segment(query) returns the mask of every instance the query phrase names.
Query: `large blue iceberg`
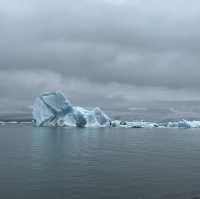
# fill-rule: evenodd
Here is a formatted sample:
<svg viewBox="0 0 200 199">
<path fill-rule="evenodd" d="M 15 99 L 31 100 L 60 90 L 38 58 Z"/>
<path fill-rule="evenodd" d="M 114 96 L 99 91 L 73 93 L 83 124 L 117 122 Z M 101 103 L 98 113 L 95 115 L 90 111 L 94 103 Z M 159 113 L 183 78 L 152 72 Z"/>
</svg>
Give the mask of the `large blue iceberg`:
<svg viewBox="0 0 200 199">
<path fill-rule="evenodd" d="M 109 126 L 111 125 L 111 121 L 109 117 L 99 108 L 98 107 L 91 110 L 88 110 L 84 108 L 76 106 L 73 106 L 69 100 L 65 98 L 63 94 L 60 92 L 49 92 L 43 94 L 36 98 L 36 99 L 33 105 L 33 119 L 35 123 L 36 126 L 63 126 L 86 127 L 102 127 Z"/>
<path fill-rule="evenodd" d="M 61 92 L 49 92 L 43 94 L 36 98 L 33 107 L 33 119 L 36 126 L 59 126 L 82 127 L 107 127 L 132 128 L 200 128 L 200 121 L 194 121 L 182 120 L 178 121 L 158 122 L 135 121 L 127 122 L 129 121 L 112 120 L 98 107 L 91 110 L 88 110 L 84 108 L 76 106 L 73 106 L 71 102 L 67 99 L 64 96 Z M 0 123 L 1 125 L 5 123 Z"/>
</svg>

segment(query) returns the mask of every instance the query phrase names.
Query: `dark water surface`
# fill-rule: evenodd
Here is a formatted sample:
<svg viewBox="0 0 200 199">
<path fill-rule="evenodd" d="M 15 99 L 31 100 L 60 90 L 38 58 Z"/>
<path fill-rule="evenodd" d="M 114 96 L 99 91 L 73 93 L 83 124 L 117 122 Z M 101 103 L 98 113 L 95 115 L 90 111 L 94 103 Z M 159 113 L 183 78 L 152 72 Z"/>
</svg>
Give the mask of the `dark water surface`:
<svg viewBox="0 0 200 199">
<path fill-rule="evenodd" d="M 132 199 L 189 199 L 200 196 L 200 129 L 122 129 L 112 128 L 88 129 L 66 128 L 37 128 L 30 125 L 12 125 L 0 126 L 0 198 L 5 199 L 24 199 L 22 198 L 31 199 L 41 198 L 56 199 L 64 198 L 71 199 Z"/>
</svg>

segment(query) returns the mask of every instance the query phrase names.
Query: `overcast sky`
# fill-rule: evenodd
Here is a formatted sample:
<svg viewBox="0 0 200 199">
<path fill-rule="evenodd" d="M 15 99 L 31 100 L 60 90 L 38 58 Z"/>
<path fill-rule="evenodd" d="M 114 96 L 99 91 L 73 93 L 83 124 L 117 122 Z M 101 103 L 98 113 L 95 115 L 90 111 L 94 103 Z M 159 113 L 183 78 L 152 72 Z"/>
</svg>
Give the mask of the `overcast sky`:
<svg viewBox="0 0 200 199">
<path fill-rule="evenodd" d="M 169 0 L 165 1 L 157 0 L 31 0 L 0 0 L 0 112 L 9 109 L 19 109 L 31 105 L 34 97 L 45 91 L 61 90 L 73 103 L 84 105 L 116 106 L 120 105 L 134 106 L 134 101 L 177 100 L 200 100 L 200 0 Z"/>
</svg>

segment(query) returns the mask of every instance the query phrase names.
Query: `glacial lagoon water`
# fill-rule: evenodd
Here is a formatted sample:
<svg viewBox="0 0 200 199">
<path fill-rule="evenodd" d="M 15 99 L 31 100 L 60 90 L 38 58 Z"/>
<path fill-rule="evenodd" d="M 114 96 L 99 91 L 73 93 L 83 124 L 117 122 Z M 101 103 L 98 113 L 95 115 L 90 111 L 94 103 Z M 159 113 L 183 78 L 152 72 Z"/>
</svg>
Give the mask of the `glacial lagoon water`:
<svg viewBox="0 0 200 199">
<path fill-rule="evenodd" d="M 129 129 L 123 128 L 60 128 L 34 127 L 30 124 L 8 124 L 4 125 L 0 125 L 0 198 L 7 199 L 13 198 L 18 199 L 28 198 L 31 199 L 39 198 L 58 199 L 66 198 L 73 199 L 161 199 L 190 199 L 200 197 L 200 129 L 156 128 Z"/>
</svg>

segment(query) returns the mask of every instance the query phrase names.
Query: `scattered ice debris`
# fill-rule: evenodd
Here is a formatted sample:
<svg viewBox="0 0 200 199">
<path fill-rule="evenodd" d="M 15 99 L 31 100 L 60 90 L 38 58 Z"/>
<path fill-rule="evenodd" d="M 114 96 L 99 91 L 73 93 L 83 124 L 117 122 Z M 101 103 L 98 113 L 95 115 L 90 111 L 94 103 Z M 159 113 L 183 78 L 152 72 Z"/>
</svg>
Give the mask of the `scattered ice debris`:
<svg viewBox="0 0 200 199">
<path fill-rule="evenodd" d="M 49 92 L 41 95 L 37 97 L 33 105 L 33 120 L 36 126 L 55 126 L 86 127 L 103 127 L 136 128 L 200 128 L 200 121 L 194 121 L 182 120 L 178 121 L 158 122 L 135 121 L 129 122 L 131 121 L 112 120 L 98 107 L 91 110 L 86 109 L 82 107 L 77 106 L 73 106 L 71 102 L 67 99 L 64 96 L 61 92 Z M 4 124 L 1 121 L 0 124 Z"/>
</svg>

